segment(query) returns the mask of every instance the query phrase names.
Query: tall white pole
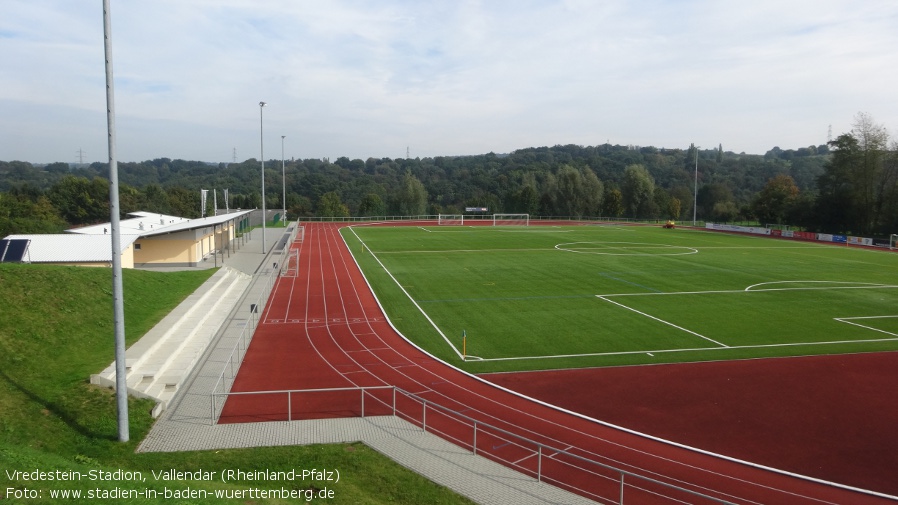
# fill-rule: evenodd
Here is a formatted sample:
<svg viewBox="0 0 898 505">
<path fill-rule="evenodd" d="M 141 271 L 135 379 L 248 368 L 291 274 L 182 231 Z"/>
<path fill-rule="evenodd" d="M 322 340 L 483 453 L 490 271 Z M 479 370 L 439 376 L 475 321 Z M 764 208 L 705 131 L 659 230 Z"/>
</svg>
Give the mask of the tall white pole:
<svg viewBox="0 0 898 505">
<path fill-rule="evenodd" d="M 116 152 L 114 97 L 110 9 L 109 0 L 103 0 L 104 34 L 108 143 L 110 182 L 110 219 L 114 332 L 115 350 L 116 392 L 118 423 L 118 436 L 120 443 L 129 441 L 128 399 L 126 370 L 124 314 L 121 251 L 118 174 Z"/>
<path fill-rule="evenodd" d="M 286 136 L 282 135 L 282 192 L 283 190 L 282 199 L 282 204 L 283 208 L 282 215 L 282 221 L 286 227 L 286 187 L 285 168 L 284 145 L 284 140 Z"/>
<path fill-rule="evenodd" d="M 259 102 L 260 110 L 260 139 L 261 161 L 261 167 L 262 175 L 261 173 L 262 195 L 262 253 L 265 254 L 266 250 L 265 236 L 266 224 L 266 213 L 265 190 L 264 152 L 263 116 L 263 109 L 267 103 L 263 101 Z"/>
<path fill-rule="evenodd" d="M 693 218 L 693 226 L 696 226 L 697 196 L 697 184 L 698 162 L 698 146 L 694 146 L 695 152 L 695 167 L 694 190 L 694 195 Z"/>
</svg>

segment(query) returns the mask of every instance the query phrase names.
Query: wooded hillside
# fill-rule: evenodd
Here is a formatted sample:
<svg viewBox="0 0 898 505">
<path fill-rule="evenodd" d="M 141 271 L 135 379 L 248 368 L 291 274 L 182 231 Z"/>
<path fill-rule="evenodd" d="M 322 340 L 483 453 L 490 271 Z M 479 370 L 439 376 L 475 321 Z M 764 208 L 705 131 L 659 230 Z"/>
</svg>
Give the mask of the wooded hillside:
<svg viewBox="0 0 898 505">
<path fill-rule="evenodd" d="M 727 152 L 722 146 L 712 149 L 671 149 L 617 145 L 540 147 L 519 149 L 511 153 L 407 159 L 314 159 L 285 161 L 286 205 L 290 218 L 316 216 L 369 216 L 462 213 L 466 207 L 488 207 L 490 212 L 521 213 L 544 216 L 692 220 L 697 165 L 697 219 L 713 221 L 757 220 L 763 223 L 787 223 L 819 231 L 885 234 L 898 230 L 898 174 L 894 145 L 890 150 L 886 130 L 859 113 L 855 129 L 824 145 L 785 150 L 775 147 L 763 155 Z M 39 167 L 26 162 L 0 162 L 0 234 L 56 231 L 69 226 L 108 220 L 108 169 L 103 163 L 73 168 L 62 162 Z M 250 159 L 240 163 L 218 164 L 162 158 L 148 161 L 119 163 L 122 211 L 144 210 L 193 217 L 200 216 L 200 189 L 217 190 L 219 208 L 225 208 L 223 189 L 229 189 L 228 208 L 261 208 L 261 173 L 259 160 Z M 281 159 L 265 160 L 266 206 L 271 209 L 283 208 Z M 206 206 L 212 207 L 211 192 Z"/>
</svg>

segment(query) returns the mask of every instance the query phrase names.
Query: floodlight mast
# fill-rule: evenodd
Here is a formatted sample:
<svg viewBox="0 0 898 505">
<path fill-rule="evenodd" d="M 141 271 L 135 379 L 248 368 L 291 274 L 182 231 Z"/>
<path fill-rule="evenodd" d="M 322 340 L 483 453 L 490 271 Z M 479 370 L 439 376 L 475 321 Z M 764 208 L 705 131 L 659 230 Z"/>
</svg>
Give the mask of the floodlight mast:
<svg viewBox="0 0 898 505">
<path fill-rule="evenodd" d="M 116 390 L 118 422 L 118 437 L 120 442 L 129 442 L 128 398 L 126 368 L 124 314 L 121 251 L 118 174 L 116 152 L 115 121 L 110 9 L 109 0 L 103 0 L 104 38 L 108 141 L 110 184 L 110 217 L 113 307 L 115 347 Z"/>
<path fill-rule="evenodd" d="M 282 199 L 282 205 L 283 209 L 282 216 L 282 221 L 286 227 L 286 188 L 285 167 L 284 144 L 285 135 L 281 135 L 282 143 L 282 192 L 283 190 Z"/>
<path fill-rule="evenodd" d="M 259 101 L 260 111 L 260 145 L 261 169 L 262 213 L 262 253 L 266 254 L 266 243 L 265 239 L 266 219 L 265 185 L 264 154 L 263 112 L 263 108 L 268 104 L 265 101 Z"/>
<path fill-rule="evenodd" d="M 694 195 L 693 218 L 693 226 L 696 226 L 696 221 L 697 213 L 696 215 L 697 207 L 697 192 L 698 188 L 697 185 L 698 163 L 698 146 L 693 144 L 695 151 L 695 164 L 694 187 Z"/>
</svg>

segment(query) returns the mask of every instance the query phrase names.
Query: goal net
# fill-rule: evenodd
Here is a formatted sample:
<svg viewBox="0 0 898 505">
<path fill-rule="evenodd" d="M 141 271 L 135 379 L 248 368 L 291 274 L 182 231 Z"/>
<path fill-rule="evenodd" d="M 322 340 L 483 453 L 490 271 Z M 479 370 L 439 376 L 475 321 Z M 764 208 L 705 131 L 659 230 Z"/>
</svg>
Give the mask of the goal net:
<svg viewBox="0 0 898 505">
<path fill-rule="evenodd" d="M 898 249 L 898 234 L 892 234 L 890 235 L 889 244 L 889 249 L 892 250 Z"/>
<path fill-rule="evenodd" d="M 438 225 L 442 225 L 459 226 L 464 224 L 464 215 L 450 215 L 438 214 Z"/>
<path fill-rule="evenodd" d="M 529 214 L 493 214 L 493 226 L 529 226 Z"/>
<path fill-rule="evenodd" d="M 298 277 L 299 269 L 299 249 L 295 248 L 291 248 L 288 252 L 284 267 L 282 271 L 282 277 L 294 278 Z"/>
</svg>

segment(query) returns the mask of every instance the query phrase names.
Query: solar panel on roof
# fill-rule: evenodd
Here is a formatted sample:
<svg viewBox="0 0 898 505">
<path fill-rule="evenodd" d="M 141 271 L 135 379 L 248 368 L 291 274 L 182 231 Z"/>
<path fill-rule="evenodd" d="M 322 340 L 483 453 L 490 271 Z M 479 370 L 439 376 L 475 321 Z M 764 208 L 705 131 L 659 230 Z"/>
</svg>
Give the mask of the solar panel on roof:
<svg viewBox="0 0 898 505">
<path fill-rule="evenodd" d="M 0 262 L 21 262 L 25 256 L 30 243 L 30 239 L 5 239 L 0 242 Z"/>
</svg>

